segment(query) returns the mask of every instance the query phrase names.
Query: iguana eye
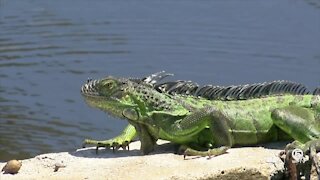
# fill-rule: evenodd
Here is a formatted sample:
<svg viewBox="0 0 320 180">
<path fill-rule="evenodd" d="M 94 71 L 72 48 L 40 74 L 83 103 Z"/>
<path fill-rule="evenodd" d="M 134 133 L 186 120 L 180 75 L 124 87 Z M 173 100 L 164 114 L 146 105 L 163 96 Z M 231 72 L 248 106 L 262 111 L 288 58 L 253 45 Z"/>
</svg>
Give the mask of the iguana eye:
<svg viewBox="0 0 320 180">
<path fill-rule="evenodd" d="M 115 81 L 111 79 L 112 80 L 108 79 L 104 79 L 106 80 L 101 80 L 97 86 L 97 88 L 96 88 L 99 94 L 103 96 L 111 96 L 113 93 L 118 91 L 117 85 Z"/>
</svg>

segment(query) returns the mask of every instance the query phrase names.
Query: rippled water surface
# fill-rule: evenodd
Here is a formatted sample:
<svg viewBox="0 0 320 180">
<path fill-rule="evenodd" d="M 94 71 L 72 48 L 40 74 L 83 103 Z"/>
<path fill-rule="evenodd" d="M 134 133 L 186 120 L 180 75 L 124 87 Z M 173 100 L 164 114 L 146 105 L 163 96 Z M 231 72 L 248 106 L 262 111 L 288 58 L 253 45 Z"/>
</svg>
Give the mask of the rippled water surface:
<svg viewBox="0 0 320 180">
<path fill-rule="evenodd" d="M 162 70 L 176 74 L 176 78 L 196 81 L 201 84 L 207 83 L 224 85 L 249 83 L 281 79 L 293 80 L 303 83 L 312 88 L 320 85 L 320 0 L 229 0 L 195 1 L 197 0 L 175 1 L 164 0 L 160 1 L 138 0 L 134 1 L 86 0 L 73 1 L 69 0 L 46 1 L 42 0 L 0 0 L 0 161 L 16 158 L 26 158 L 40 153 L 68 151 L 81 147 L 82 140 L 89 137 L 98 139 L 109 138 L 119 133 L 126 122 L 114 119 L 97 110 L 89 108 L 84 102 L 79 92 L 80 87 L 89 77 L 98 78 L 106 75 L 139 77 Z"/>
</svg>

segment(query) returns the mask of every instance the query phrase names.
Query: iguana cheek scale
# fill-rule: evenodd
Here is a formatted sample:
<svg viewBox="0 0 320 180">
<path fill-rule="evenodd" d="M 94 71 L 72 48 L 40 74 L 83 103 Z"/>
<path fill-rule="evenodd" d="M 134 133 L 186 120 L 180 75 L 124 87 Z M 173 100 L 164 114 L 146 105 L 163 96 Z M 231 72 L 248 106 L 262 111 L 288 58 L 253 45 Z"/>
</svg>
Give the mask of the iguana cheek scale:
<svg viewBox="0 0 320 180">
<path fill-rule="evenodd" d="M 125 147 L 138 135 L 141 142 L 141 151 L 145 154 L 150 153 L 154 148 L 157 139 L 164 139 L 182 145 L 186 155 L 218 155 L 224 153 L 228 147 L 236 145 L 252 145 L 265 142 L 272 142 L 289 138 L 300 142 L 300 146 L 312 146 L 318 148 L 320 132 L 319 107 L 320 95 L 307 93 L 300 84 L 288 83 L 281 81 L 259 85 L 235 87 L 225 89 L 212 87 L 198 90 L 188 82 L 186 87 L 176 85 L 183 82 L 162 84 L 160 91 L 152 80 L 147 82 L 142 80 L 110 77 L 91 81 L 82 86 L 81 92 L 88 104 L 119 118 L 128 120 L 129 124 L 119 136 L 105 141 L 85 140 L 84 144 L 93 144 L 97 146 L 116 147 Z M 230 100 L 223 100 L 210 99 L 210 97 L 226 97 Z M 231 99 L 234 97 L 242 98 L 241 100 Z M 161 79 L 158 75 L 151 78 Z M 193 95 L 186 94 L 192 91 Z M 173 90 L 178 93 L 172 94 Z"/>
</svg>

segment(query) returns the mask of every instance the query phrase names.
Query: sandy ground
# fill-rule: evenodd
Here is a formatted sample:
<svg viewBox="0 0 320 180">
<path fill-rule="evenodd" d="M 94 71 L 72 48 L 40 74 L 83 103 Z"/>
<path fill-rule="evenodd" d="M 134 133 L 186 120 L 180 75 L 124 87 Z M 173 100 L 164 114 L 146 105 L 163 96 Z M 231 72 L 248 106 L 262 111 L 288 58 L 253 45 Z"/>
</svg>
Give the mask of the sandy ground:
<svg viewBox="0 0 320 180">
<path fill-rule="evenodd" d="M 97 155 L 94 148 L 88 148 L 80 149 L 74 152 L 66 152 L 45 154 L 39 155 L 33 158 L 22 160 L 22 166 L 19 172 L 15 175 L 7 174 L 0 174 L 0 180 L 13 179 L 94 179 L 124 179 L 128 180 L 133 179 L 236 179 L 265 179 L 269 179 L 270 175 L 278 169 L 283 168 L 283 164 L 277 155 L 280 151 L 280 148 L 249 147 L 233 148 L 228 150 L 226 154 L 208 159 L 207 157 L 188 157 L 185 161 L 181 155 L 174 154 L 174 147 L 170 144 L 164 141 L 158 141 L 159 145 L 153 153 L 149 155 L 141 155 L 139 150 L 140 142 L 135 142 L 131 144 L 130 151 L 124 150 L 120 150 L 114 153 L 110 150 L 101 149 Z M 55 164 L 58 163 L 65 166 L 54 172 Z M 5 163 L 0 163 L 1 170 Z"/>
</svg>

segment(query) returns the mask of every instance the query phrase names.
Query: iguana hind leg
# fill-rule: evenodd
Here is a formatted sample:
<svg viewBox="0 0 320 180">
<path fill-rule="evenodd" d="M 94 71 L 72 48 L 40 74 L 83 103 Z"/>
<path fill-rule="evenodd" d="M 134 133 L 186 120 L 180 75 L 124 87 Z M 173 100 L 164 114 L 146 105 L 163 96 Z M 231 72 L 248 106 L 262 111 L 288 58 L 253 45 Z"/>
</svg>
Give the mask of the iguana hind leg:
<svg viewBox="0 0 320 180">
<path fill-rule="evenodd" d="M 136 137 L 137 133 L 135 129 L 135 127 L 130 124 L 122 131 L 122 133 L 121 134 L 113 138 L 106 140 L 101 140 L 101 141 L 89 139 L 85 139 L 83 143 L 83 147 L 84 147 L 89 144 L 91 145 L 95 145 L 97 148 L 98 149 L 100 147 L 108 147 L 106 148 L 112 147 L 113 149 L 117 149 L 120 147 L 122 147 L 124 149 L 128 148 L 129 151 L 129 143 Z"/>
<path fill-rule="evenodd" d="M 288 134 L 296 141 L 287 145 L 285 151 L 286 152 L 285 165 L 288 171 L 289 177 L 294 178 L 300 179 L 302 173 L 306 179 L 310 178 L 310 172 L 312 163 L 316 168 L 319 177 L 320 168 L 318 158 L 316 154 L 316 151 L 320 150 L 320 129 L 317 122 L 318 121 L 316 114 L 317 112 L 313 109 L 306 108 L 294 106 L 288 106 L 288 107 L 277 109 L 272 112 L 272 118 L 275 125 Z M 294 153 L 296 151 L 300 149 L 303 154 L 302 158 L 297 160 Z M 309 156 L 309 159 L 304 159 L 305 156 Z"/>
<path fill-rule="evenodd" d="M 272 113 L 272 118 L 275 125 L 288 134 L 295 140 L 300 141 L 298 142 L 304 143 L 309 142 L 307 141 L 318 139 L 320 136 L 320 128 L 317 121 L 316 116 L 315 117 L 316 112 L 312 109 L 307 108 L 299 107 L 293 105 L 283 108 L 275 109 Z"/>
<path fill-rule="evenodd" d="M 129 124 L 130 122 L 135 128 L 139 137 L 139 138 L 141 145 L 140 149 L 143 154 L 148 154 L 153 151 L 156 144 L 157 139 L 150 134 L 146 126 L 142 124 L 133 122 L 129 120 Z"/>
</svg>

